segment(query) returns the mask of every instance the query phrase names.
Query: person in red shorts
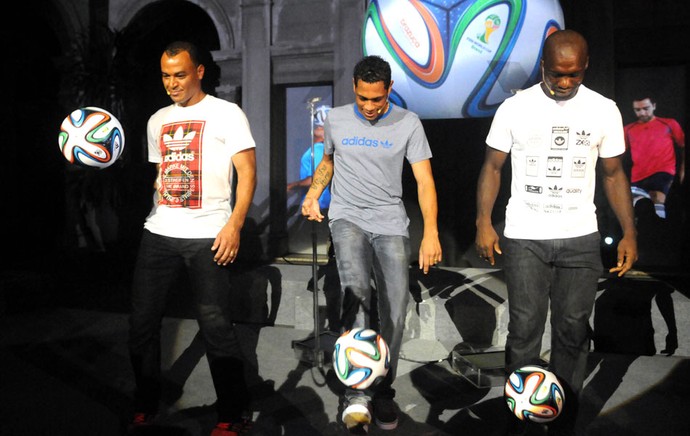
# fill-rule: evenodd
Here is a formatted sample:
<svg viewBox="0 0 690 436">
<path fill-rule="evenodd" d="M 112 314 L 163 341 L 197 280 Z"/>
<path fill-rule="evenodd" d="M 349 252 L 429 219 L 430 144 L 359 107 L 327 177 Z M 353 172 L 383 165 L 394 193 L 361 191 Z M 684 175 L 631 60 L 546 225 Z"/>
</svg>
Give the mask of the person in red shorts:
<svg viewBox="0 0 690 436">
<path fill-rule="evenodd" d="M 638 120 L 625 126 L 624 130 L 626 145 L 632 159 L 631 186 L 634 204 L 642 198 L 649 198 L 654 204 L 656 214 L 661 218 L 666 218 L 665 204 L 668 193 L 677 173 L 680 183 L 684 182 L 685 156 L 685 137 L 682 128 L 675 119 L 658 117 L 653 114 L 656 109 L 656 103 L 651 97 L 644 97 L 633 101 L 633 108 Z M 676 149 L 679 150 L 679 160 L 676 159 Z"/>
</svg>

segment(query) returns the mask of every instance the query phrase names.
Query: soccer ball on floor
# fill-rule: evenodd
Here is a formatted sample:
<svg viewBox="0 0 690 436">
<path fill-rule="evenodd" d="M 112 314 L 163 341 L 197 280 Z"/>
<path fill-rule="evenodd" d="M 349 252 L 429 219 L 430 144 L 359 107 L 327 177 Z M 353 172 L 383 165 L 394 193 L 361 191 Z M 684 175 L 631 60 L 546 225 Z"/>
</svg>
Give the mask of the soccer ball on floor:
<svg viewBox="0 0 690 436">
<path fill-rule="evenodd" d="M 382 337 L 375 331 L 371 329 L 358 328 L 347 331 L 336 340 L 333 357 L 333 366 L 337 376 L 342 383 L 349 387 L 356 389 L 365 389 L 374 385 L 386 376 L 390 367 L 390 362 L 388 346 Z"/>
<path fill-rule="evenodd" d="M 557 418 L 563 410 L 565 400 L 563 388 L 555 374 L 543 368 L 536 366 L 524 366 L 511 373 L 505 385 L 504 397 L 511 412 L 521 420 L 528 420 L 538 423 L 547 423 Z"/>
<path fill-rule="evenodd" d="M 118 119 L 106 110 L 96 107 L 85 107 L 74 110 L 63 120 L 58 137 L 60 151 L 68 162 L 85 167 L 102 169 L 111 166 L 120 157 L 124 148 L 125 138 L 122 126 Z"/>
</svg>

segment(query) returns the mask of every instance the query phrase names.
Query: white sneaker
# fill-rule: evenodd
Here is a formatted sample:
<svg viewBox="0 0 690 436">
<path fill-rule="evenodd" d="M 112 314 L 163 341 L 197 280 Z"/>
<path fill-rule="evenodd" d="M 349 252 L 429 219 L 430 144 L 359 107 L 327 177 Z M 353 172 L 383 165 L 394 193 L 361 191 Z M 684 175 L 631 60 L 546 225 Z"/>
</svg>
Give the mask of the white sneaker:
<svg viewBox="0 0 690 436">
<path fill-rule="evenodd" d="M 342 420 L 348 430 L 353 434 L 367 434 L 369 425 L 372 421 L 372 417 L 368 401 L 364 400 L 359 400 L 355 398 L 351 400 L 348 406 L 344 410 L 342 414 Z"/>
</svg>

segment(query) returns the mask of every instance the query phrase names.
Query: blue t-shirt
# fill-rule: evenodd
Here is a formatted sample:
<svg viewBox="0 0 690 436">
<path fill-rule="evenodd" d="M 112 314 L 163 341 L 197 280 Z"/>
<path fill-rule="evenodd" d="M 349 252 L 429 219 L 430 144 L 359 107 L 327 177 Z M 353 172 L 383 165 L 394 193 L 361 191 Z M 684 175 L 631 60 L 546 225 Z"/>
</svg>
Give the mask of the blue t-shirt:
<svg viewBox="0 0 690 436">
<path fill-rule="evenodd" d="M 311 146 L 304 153 L 301 158 L 300 173 L 300 179 L 304 179 L 313 175 L 311 152 Z M 324 146 L 323 142 L 314 143 L 314 166 L 316 167 L 322 161 L 324 150 Z M 326 187 L 319 199 L 319 206 L 321 209 L 325 209 L 329 207 L 331 199 L 330 187 Z"/>
</svg>

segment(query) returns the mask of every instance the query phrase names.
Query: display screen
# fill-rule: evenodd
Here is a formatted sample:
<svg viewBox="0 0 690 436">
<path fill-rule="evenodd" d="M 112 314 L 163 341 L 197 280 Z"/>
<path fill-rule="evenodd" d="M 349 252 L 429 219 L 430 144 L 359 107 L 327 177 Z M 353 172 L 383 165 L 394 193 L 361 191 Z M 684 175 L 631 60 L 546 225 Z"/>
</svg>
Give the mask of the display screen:
<svg viewBox="0 0 690 436">
<path fill-rule="evenodd" d="M 393 102 L 415 112 L 424 119 L 490 117 L 507 97 L 538 82 L 541 78 L 539 64 L 543 42 L 549 34 L 564 27 L 563 13 L 558 0 L 369 0 L 363 25 L 363 50 L 365 55 L 379 55 L 390 63 L 394 82 L 392 96 Z"/>
</svg>

